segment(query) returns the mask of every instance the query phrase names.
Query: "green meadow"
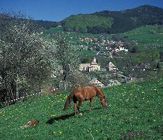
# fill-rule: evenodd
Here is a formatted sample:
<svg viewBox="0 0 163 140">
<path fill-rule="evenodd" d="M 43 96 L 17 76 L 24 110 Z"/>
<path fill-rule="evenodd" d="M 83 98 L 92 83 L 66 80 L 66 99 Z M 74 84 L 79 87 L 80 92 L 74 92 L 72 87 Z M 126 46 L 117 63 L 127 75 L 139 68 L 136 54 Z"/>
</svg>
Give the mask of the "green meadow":
<svg viewBox="0 0 163 140">
<path fill-rule="evenodd" d="M 139 44 L 144 45 L 150 45 L 148 46 L 155 45 L 163 45 L 163 26 L 161 25 L 157 25 L 151 26 L 153 25 L 146 25 L 148 26 L 143 26 L 132 30 L 123 34 L 126 37 L 131 40 L 137 41 Z"/>
<path fill-rule="evenodd" d="M 77 139 L 82 140 L 86 139 L 93 140 L 103 140 L 109 139 L 113 140 L 120 139 L 147 139 L 151 140 L 155 139 L 159 140 L 163 139 L 163 80 L 156 80 L 152 81 L 148 81 L 139 83 L 134 83 L 118 86 L 103 89 L 108 101 L 109 105 L 107 109 L 102 108 L 97 97 L 93 103 L 93 110 L 89 112 L 89 102 L 83 102 L 81 109 L 82 115 L 78 115 L 74 116 L 73 111 L 73 104 L 67 111 L 63 111 L 63 108 L 66 97 L 69 93 L 63 92 L 56 95 L 45 95 L 32 97 L 27 100 L 23 102 L 19 102 L 11 106 L 0 109 L 0 140 L 11 140 L 9 139 L 17 140 L 49 140 L 53 139 L 57 140 L 66 139 L 76 140 Z M 21 126 L 22 126 L 32 119 L 36 119 L 39 120 L 39 124 L 35 127 L 22 129 Z"/>
</svg>

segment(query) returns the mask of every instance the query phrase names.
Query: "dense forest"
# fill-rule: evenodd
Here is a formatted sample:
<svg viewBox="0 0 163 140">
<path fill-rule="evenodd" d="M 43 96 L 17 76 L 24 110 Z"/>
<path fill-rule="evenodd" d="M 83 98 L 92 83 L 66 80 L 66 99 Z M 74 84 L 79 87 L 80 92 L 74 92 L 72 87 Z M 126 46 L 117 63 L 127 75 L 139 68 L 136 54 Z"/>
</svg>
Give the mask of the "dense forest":
<svg viewBox="0 0 163 140">
<path fill-rule="evenodd" d="M 136 8 L 122 11 L 103 11 L 90 14 L 83 14 L 69 17 L 61 22 L 65 31 L 74 31 L 92 33 L 118 33 L 128 31 L 135 28 L 145 25 L 153 25 L 157 24 L 158 25 L 162 25 L 163 23 L 163 9 L 157 7 L 146 5 L 144 5 Z M 93 17 L 94 18 L 89 18 L 89 17 Z M 89 22 L 89 26 L 87 25 Z M 97 20 L 96 21 L 96 22 L 93 21 Z"/>
</svg>

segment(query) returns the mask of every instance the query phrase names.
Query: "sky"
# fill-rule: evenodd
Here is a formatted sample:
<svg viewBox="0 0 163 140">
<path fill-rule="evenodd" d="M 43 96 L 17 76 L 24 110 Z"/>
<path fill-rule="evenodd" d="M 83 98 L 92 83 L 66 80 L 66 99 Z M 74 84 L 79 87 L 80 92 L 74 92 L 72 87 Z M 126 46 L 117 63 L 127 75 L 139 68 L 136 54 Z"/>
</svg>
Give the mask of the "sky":
<svg viewBox="0 0 163 140">
<path fill-rule="evenodd" d="M 0 0 L 0 12 L 14 13 L 18 13 L 19 12 L 24 15 L 30 17 L 34 19 L 40 20 L 59 21 L 60 21 L 71 15 L 91 13 L 104 10 L 110 10 L 112 11 L 123 10 L 138 7 L 138 6 L 147 4 L 150 5 L 157 6 L 163 8 L 163 0 Z"/>
</svg>

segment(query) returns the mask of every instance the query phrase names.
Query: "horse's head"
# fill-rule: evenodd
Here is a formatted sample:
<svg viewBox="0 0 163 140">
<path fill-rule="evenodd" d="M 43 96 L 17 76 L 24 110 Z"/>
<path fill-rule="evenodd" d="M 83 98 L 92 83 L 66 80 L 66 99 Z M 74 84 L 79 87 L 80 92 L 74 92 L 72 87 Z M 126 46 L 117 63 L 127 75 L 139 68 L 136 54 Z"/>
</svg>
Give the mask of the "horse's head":
<svg viewBox="0 0 163 140">
<path fill-rule="evenodd" d="M 100 99 L 100 101 L 103 107 L 108 107 L 107 101 L 105 96 L 102 96 L 104 97 Z"/>
</svg>

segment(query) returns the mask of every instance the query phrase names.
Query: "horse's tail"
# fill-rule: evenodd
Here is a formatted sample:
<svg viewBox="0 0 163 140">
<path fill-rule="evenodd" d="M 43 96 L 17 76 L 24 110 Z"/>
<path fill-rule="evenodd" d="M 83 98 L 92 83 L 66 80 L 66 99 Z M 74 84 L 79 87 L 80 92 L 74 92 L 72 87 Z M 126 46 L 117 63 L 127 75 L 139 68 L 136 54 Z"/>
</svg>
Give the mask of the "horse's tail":
<svg viewBox="0 0 163 140">
<path fill-rule="evenodd" d="M 68 108 L 70 105 L 72 101 L 73 96 L 71 94 L 67 97 L 64 107 L 63 111 L 64 110 L 68 109 Z"/>
</svg>

